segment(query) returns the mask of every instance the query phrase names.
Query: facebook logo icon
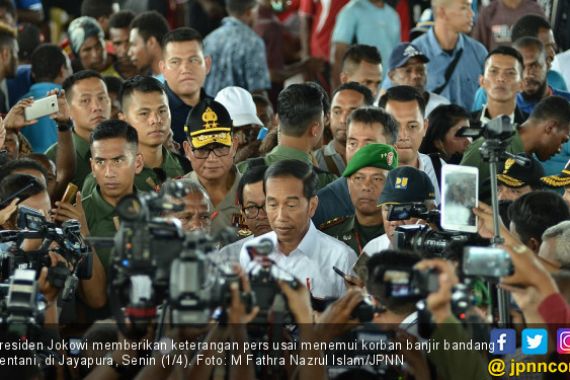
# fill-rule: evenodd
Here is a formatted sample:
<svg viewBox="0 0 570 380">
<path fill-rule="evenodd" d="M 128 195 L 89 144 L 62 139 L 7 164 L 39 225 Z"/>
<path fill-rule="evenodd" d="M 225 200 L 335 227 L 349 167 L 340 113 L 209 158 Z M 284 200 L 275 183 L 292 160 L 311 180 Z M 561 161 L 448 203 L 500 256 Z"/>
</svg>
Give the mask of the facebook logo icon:
<svg viewBox="0 0 570 380">
<path fill-rule="evenodd" d="M 500 355 L 511 354 L 515 353 L 516 349 L 516 334 L 514 329 L 491 329 L 491 337 L 490 341 L 491 345 L 491 354 Z"/>
</svg>

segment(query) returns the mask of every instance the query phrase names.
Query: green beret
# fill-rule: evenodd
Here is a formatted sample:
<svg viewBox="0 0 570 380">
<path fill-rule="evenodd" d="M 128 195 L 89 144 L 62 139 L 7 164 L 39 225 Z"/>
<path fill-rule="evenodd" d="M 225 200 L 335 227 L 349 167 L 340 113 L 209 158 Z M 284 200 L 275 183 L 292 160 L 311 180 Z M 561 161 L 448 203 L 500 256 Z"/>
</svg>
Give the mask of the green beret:
<svg viewBox="0 0 570 380">
<path fill-rule="evenodd" d="M 347 165 L 345 171 L 341 174 L 345 177 L 349 177 L 357 171 L 365 167 L 375 167 L 387 170 L 392 170 L 398 166 L 398 155 L 396 149 L 390 145 L 380 144 L 369 144 L 358 150 Z"/>
</svg>

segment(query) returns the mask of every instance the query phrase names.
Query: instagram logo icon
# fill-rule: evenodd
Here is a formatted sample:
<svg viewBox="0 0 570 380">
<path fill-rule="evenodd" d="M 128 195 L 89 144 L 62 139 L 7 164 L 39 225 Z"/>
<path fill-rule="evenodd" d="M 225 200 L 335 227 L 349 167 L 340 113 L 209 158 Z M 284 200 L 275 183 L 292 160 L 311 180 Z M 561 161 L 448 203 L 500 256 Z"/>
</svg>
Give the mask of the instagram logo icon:
<svg viewBox="0 0 570 380">
<path fill-rule="evenodd" d="M 557 352 L 560 354 L 570 354 L 570 329 L 566 328 L 561 328 L 557 330 Z"/>
</svg>

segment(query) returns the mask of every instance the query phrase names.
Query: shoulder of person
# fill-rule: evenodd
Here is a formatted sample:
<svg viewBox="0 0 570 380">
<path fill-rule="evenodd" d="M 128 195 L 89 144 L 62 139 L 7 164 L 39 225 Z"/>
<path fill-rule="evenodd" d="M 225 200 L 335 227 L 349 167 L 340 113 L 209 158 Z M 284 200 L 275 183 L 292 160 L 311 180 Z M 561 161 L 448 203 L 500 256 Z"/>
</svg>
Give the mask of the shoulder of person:
<svg viewBox="0 0 570 380">
<path fill-rule="evenodd" d="M 339 228 L 351 218 L 351 216 L 344 216 L 342 217 L 335 217 L 326 221 L 318 226 L 319 230 L 323 231 L 327 230 L 329 233 L 331 228 L 335 230 Z M 337 228 L 332 228 L 335 227 Z"/>
</svg>

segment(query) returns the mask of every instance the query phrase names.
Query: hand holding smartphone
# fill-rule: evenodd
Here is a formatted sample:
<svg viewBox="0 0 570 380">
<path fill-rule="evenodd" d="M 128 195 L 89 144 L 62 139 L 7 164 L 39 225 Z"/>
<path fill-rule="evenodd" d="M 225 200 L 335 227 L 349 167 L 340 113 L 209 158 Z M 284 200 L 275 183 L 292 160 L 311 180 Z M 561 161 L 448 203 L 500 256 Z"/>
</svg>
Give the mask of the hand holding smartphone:
<svg viewBox="0 0 570 380">
<path fill-rule="evenodd" d="M 25 108 L 24 111 L 25 120 L 28 121 L 37 119 L 41 117 L 53 114 L 59 111 L 58 101 L 56 95 L 51 95 L 35 101 L 34 100 L 33 104 Z"/>
<path fill-rule="evenodd" d="M 478 168 L 474 167 L 453 165 L 444 165 L 442 168 L 442 182 L 441 221 L 441 225 L 444 229 L 449 230 L 473 233 L 477 233 L 477 218 L 472 209 L 478 206 Z"/>
<path fill-rule="evenodd" d="M 78 188 L 75 184 L 71 183 L 70 182 L 67 186 L 67 187 L 61 200 L 62 203 L 68 203 L 72 204 L 75 199 L 76 194 L 78 190 Z"/>
</svg>

